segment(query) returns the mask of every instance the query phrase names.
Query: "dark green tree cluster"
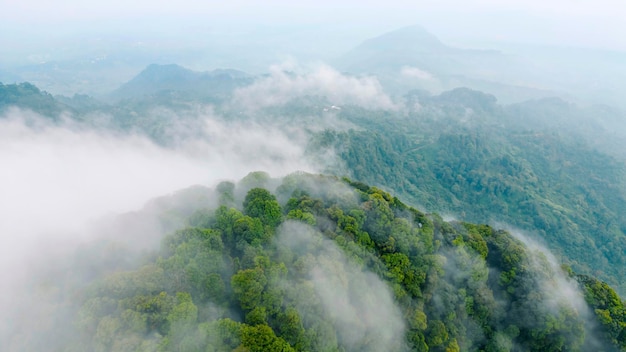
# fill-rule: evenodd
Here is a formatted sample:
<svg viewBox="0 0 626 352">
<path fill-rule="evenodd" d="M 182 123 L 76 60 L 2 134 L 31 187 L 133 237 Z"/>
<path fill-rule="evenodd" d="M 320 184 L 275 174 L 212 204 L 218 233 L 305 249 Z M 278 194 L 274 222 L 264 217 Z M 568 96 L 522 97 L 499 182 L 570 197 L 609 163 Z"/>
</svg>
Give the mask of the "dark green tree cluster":
<svg viewBox="0 0 626 352">
<path fill-rule="evenodd" d="M 215 194 L 224 201 L 216 210 L 198 209 L 189 219 L 189 226 L 165 238 L 158 256 L 150 256 L 139 269 L 110 274 L 84 290 L 74 321 L 78 332 L 63 348 L 70 350 L 127 351 L 541 351 L 624 350 L 626 317 L 622 300 L 606 284 L 584 276 L 577 277 L 584 289 L 567 298 L 565 289 L 579 286 L 539 250 L 533 250 L 508 233 L 483 225 L 443 221 L 439 216 L 420 212 L 380 189 L 346 179 L 300 174 L 286 176 L 275 190 L 222 183 Z M 233 203 L 239 186 L 248 190 L 239 207 Z"/>
<path fill-rule="evenodd" d="M 622 349 L 626 349 L 626 308 L 624 303 L 615 291 L 607 284 L 595 278 L 585 275 L 577 275 L 576 278 L 584 291 L 585 297 L 598 319 L 601 326 L 599 333 Z"/>
</svg>

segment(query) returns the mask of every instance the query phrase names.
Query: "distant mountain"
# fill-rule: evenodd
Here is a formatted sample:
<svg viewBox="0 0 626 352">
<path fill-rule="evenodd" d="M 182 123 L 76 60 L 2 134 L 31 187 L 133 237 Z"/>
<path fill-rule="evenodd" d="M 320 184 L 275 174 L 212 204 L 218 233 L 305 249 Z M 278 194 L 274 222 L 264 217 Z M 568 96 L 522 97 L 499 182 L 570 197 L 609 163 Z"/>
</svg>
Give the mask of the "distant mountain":
<svg viewBox="0 0 626 352">
<path fill-rule="evenodd" d="M 135 77 L 111 93 L 110 97 L 116 100 L 145 97 L 166 91 L 188 92 L 197 95 L 216 96 L 221 96 L 230 92 L 236 88 L 250 83 L 252 79 L 251 75 L 241 71 L 226 69 L 220 69 L 208 72 L 199 72 L 187 69 L 176 64 L 162 65 L 152 64 L 147 67 Z"/>
<path fill-rule="evenodd" d="M 0 72 L 0 81 L 10 83 L 27 81 L 54 95 L 62 95 L 71 96 L 75 94 L 85 94 L 96 97 L 100 97 L 108 93 L 130 78 L 145 65 L 127 63 L 119 58 L 110 56 L 106 58 L 90 57 L 83 57 L 65 60 L 54 60 L 37 63 L 26 64 L 24 66 L 5 68 L 8 77 L 4 77 Z"/>
<path fill-rule="evenodd" d="M 547 129 L 555 131 L 564 136 L 574 136 L 583 140 L 592 147 L 622 160 L 626 159 L 625 149 L 626 131 L 626 114 L 624 110 L 603 105 L 593 105 L 586 107 L 582 107 L 557 97 L 551 97 L 527 101 L 505 107 L 506 113 L 503 117 L 502 121 L 507 129 L 531 129 L 536 130 Z"/>
<path fill-rule="evenodd" d="M 43 115 L 50 117 L 55 118 L 64 110 L 71 110 L 70 107 L 56 100 L 53 96 L 46 92 L 41 90 L 31 83 L 24 82 L 17 84 L 4 84 L 0 83 L 0 113 L 4 113 L 8 109 L 12 107 L 17 107 L 23 109 L 31 110 Z"/>
<path fill-rule="evenodd" d="M 336 66 L 343 70 L 354 72 L 383 72 L 389 70 L 400 70 L 406 67 L 414 67 L 428 72 L 435 75 L 442 75 L 465 74 L 481 70 L 493 70 L 494 65 L 500 66 L 513 59 L 500 52 L 493 50 L 484 50 L 462 49 L 448 46 L 443 43 L 435 36 L 420 26 L 411 26 L 387 33 L 375 38 L 367 40 L 350 51 L 335 62 Z"/>
<path fill-rule="evenodd" d="M 438 92 L 464 86 L 494 94 L 505 103 L 517 102 L 555 95 L 555 93 L 538 87 L 542 86 L 526 82 L 528 65 L 521 57 L 505 54 L 499 51 L 455 48 L 442 43 L 438 38 L 420 26 L 411 26 L 387 33 L 365 41 L 335 61 L 334 66 L 343 71 L 355 74 L 372 74 L 378 77 L 387 90 L 401 92 L 416 88 L 425 89 L 434 92 Z"/>
</svg>

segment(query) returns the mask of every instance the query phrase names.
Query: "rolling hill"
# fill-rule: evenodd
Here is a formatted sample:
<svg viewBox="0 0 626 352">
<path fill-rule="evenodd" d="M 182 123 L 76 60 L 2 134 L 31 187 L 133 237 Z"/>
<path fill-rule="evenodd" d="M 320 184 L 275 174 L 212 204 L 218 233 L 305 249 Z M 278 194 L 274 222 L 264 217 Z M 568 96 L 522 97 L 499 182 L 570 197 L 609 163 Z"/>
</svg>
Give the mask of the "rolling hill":
<svg viewBox="0 0 626 352">
<path fill-rule="evenodd" d="M 135 77 L 110 93 L 110 97 L 116 100 L 125 99 L 140 98 L 145 97 L 166 91 L 172 91 L 190 94 L 196 96 L 222 96 L 227 95 L 234 89 L 241 86 L 249 84 L 252 80 L 252 76 L 240 71 L 229 69 L 220 69 L 208 72 L 198 72 L 190 70 L 174 64 L 166 65 L 161 65 L 153 64 L 148 66 Z"/>
<path fill-rule="evenodd" d="M 422 213 L 380 189 L 346 179 L 299 173 L 273 180 L 266 174 L 255 171 L 237 183 L 223 182 L 214 189 L 197 187 L 179 194 L 193 203 L 172 197 L 160 200 L 163 220 L 177 214 L 185 225 L 164 238 L 160 250 L 146 257 L 138 266 L 127 267 L 129 252 L 122 236 L 111 235 L 65 260 L 75 263 L 66 271 L 55 272 L 50 265 L 44 281 L 31 283 L 39 296 L 38 307 L 45 307 L 48 314 L 72 321 L 66 324 L 34 324 L 23 317 L 14 325 L 11 337 L 1 343 L 28 349 L 92 350 L 227 351 L 498 351 L 625 350 L 626 308 L 614 291 L 602 282 L 561 267 L 545 252 L 527 239 L 484 225 L 443 221 L 438 215 Z M 77 284 L 76 275 L 92 277 L 89 285 Z M 53 294 L 60 288 L 74 292 L 71 296 Z M 107 248 L 106 256 L 86 255 Z M 111 257 L 126 257 L 126 261 L 111 262 Z"/>
</svg>

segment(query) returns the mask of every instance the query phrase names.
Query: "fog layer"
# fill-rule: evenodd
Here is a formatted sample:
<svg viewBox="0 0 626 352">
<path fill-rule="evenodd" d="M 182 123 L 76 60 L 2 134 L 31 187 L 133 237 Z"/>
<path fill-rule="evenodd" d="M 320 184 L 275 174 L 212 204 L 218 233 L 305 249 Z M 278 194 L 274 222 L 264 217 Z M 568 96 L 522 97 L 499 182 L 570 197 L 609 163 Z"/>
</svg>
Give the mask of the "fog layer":
<svg viewBox="0 0 626 352">
<path fill-rule="evenodd" d="M 130 134 L 119 134 L 105 130 L 95 130 L 70 122 L 52 124 L 47 119 L 27 111 L 12 110 L 0 119 L 0 162 L 3 170 L 0 174 L 0 210 L 2 217 L 0 224 L 0 273 L 6 293 L 0 301 L 0 310 L 16 304 L 21 291 L 12 290 L 18 285 L 23 284 L 29 267 L 42 265 L 56 251 L 70 253 L 79 243 L 91 240 L 95 236 L 90 224 L 105 215 L 138 210 L 151 198 L 169 193 L 195 184 L 212 185 L 223 179 L 240 179 L 251 170 L 262 169 L 278 176 L 296 170 L 313 170 L 302 158 L 303 141 L 296 141 L 278 130 L 249 123 L 229 123 L 215 116 L 198 116 L 203 121 L 205 139 L 180 139 L 176 147 L 168 149 L 157 145 L 144 136 Z"/>
</svg>

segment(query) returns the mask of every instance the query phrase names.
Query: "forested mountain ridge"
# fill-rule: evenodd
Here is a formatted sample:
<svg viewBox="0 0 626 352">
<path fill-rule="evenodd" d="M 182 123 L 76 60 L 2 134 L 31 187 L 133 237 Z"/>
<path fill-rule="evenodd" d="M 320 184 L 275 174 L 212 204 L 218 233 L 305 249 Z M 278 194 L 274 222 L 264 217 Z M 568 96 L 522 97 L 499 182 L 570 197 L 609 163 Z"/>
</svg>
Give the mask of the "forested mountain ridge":
<svg viewBox="0 0 626 352">
<path fill-rule="evenodd" d="M 386 88 L 400 94 L 410 89 L 420 88 L 435 92 L 440 92 L 462 86 L 489 92 L 498 96 L 501 101 L 518 102 L 533 98 L 539 98 L 555 95 L 553 91 L 538 88 L 546 85 L 532 84 L 535 72 L 528 69 L 526 60 L 522 57 L 505 53 L 497 50 L 458 48 L 444 44 L 436 36 L 419 26 L 412 26 L 396 30 L 365 41 L 335 60 L 334 65 L 343 71 L 359 74 L 375 75 Z M 525 78 L 520 80 L 520 72 L 525 72 Z"/>
<path fill-rule="evenodd" d="M 25 342 L 18 338 L 33 325 L 15 326 L 12 342 L 36 351 L 44 347 L 69 351 L 236 351 L 544 351 L 583 350 L 613 351 L 626 350 L 626 312 L 623 302 L 609 286 L 592 278 L 561 269 L 544 252 L 506 232 L 484 225 L 443 221 L 438 215 L 422 213 L 380 189 L 346 179 L 297 173 L 278 180 L 259 172 L 251 174 L 238 183 L 222 182 L 213 190 L 197 187 L 183 193 L 184 198 L 210 207 L 193 208 L 188 201 L 172 201 L 163 215 L 170 219 L 173 213 L 187 219 L 185 226 L 164 238 L 159 252 L 144 257 L 143 263 L 134 268 L 107 269 L 97 275 L 89 286 L 77 286 L 71 298 L 53 294 L 39 297 L 54 302 L 47 310 L 72 318 L 72 331 L 56 332 L 69 326 L 50 325 Z M 108 245 L 108 257 L 78 255 L 73 261 L 89 259 L 91 269 L 123 247 Z M 66 280 L 45 283 L 45 290 L 35 285 L 39 292 L 56 292 L 55 287 L 77 284 L 70 271 Z M 72 270 L 79 272 L 86 266 L 76 264 Z"/>
<path fill-rule="evenodd" d="M 131 80 L 127 82 L 112 92 L 109 96 L 117 100 L 122 99 L 140 98 L 167 91 L 176 91 L 190 95 L 206 96 L 209 95 L 226 95 L 232 92 L 235 88 L 249 84 L 252 80 L 252 76 L 240 71 L 234 70 L 216 70 L 209 72 L 198 72 L 190 70 L 174 64 L 166 65 L 159 65 L 153 64 L 148 66 L 141 72 Z"/>
<path fill-rule="evenodd" d="M 355 74 L 375 75 L 386 88 L 401 94 L 412 88 L 425 89 L 435 93 L 460 87 L 468 87 L 494 94 L 501 101 L 508 103 L 518 103 L 528 100 L 561 96 L 569 99 L 608 104 L 625 108 L 621 99 L 626 71 L 622 63 L 625 57 L 623 52 L 586 49 L 542 46 L 508 45 L 474 49 L 446 44 L 421 26 L 408 26 L 368 39 L 334 60 L 333 64 L 341 70 Z"/>
<path fill-rule="evenodd" d="M 415 90 L 404 97 L 403 105 L 399 111 L 367 109 L 352 105 L 329 110 L 333 103 L 323 96 L 307 96 L 290 100 L 285 104 L 245 114 L 226 97 L 204 97 L 200 100 L 191 96 L 166 93 L 109 105 L 81 96 L 63 99 L 64 105 L 39 90 L 36 100 L 24 98 L 20 101 L 45 101 L 43 110 L 35 103 L 31 108 L 47 116 L 60 117 L 60 106 L 71 106 L 75 118 L 87 124 L 148 135 L 160 144 L 171 145 L 188 132 L 192 137 L 202 133 L 204 120 L 195 112 L 206 103 L 227 121 L 254 121 L 270 126 L 303 126 L 305 138 L 310 139 L 305 156 L 325 167 L 324 173 L 349 176 L 399 194 L 411 204 L 468 221 L 491 224 L 501 222 L 529 232 L 542 239 L 551 250 L 578 272 L 598 277 L 610 283 L 621 292 L 626 292 L 622 279 L 626 273 L 626 224 L 620 210 L 626 208 L 626 170 L 622 151 L 624 115 L 620 110 L 602 106 L 580 107 L 558 98 L 545 99 L 510 105 L 499 105 L 494 96 L 465 88 L 460 88 L 437 95 Z M 17 86 L 5 85 L 13 90 L 18 91 Z M 337 157 L 328 161 L 327 154 Z"/>
<path fill-rule="evenodd" d="M 523 117 L 520 106 L 499 106 L 493 97 L 464 88 L 435 96 L 410 96 L 407 104 L 419 104 L 419 108 L 405 115 L 345 108 L 339 113 L 357 127 L 348 131 L 324 131 L 313 138 L 311 149 L 335 150 L 343 162 L 341 170 L 348 170 L 354 178 L 397 192 L 412 204 L 474 222 L 505 223 L 536 234 L 554 251 L 578 271 L 598 276 L 617 285 L 622 285 L 626 267 L 626 227 L 620 210 L 626 208 L 626 169 L 621 155 L 608 155 L 609 145 L 620 142 L 609 137 L 599 140 L 593 137 L 601 132 L 587 129 L 585 124 L 570 120 L 567 132 L 560 128 L 568 123 L 558 121 L 563 115 L 551 114 L 552 120 L 532 122 Z M 567 105 L 567 110 L 581 112 L 574 107 Z"/>
<path fill-rule="evenodd" d="M 57 101 L 53 96 L 46 92 L 27 82 L 16 84 L 2 84 L 0 81 L 0 113 L 5 113 L 8 108 L 13 107 L 28 109 L 46 116 L 52 117 L 56 117 L 64 111 L 71 110 L 70 107 Z"/>
<path fill-rule="evenodd" d="M 0 313 L 0 352 L 259 352 L 263 351 L 304 352 L 564 352 L 626 352 L 626 129 L 626 7 L 611 6 L 610 1 L 561 3 L 472 1 L 460 2 L 253 2 L 128 2 L 102 1 L 82 7 L 67 1 L 34 4 L 28 0 L 1 7 L 0 64 Z"/>
<path fill-rule="evenodd" d="M 399 29 L 365 41 L 338 59 L 336 65 L 340 69 L 356 73 L 378 73 L 393 70 L 399 71 L 406 67 L 415 67 L 438 76 L 449 76 L 470 73 L 488 67 L 493 70 L 495 65 L 511 64 L 511 58 L 495 50 L 479 50 L 455 48 L 444 44 L 436 36 L 419 26 L 412 26 Z"/>
</svg>

